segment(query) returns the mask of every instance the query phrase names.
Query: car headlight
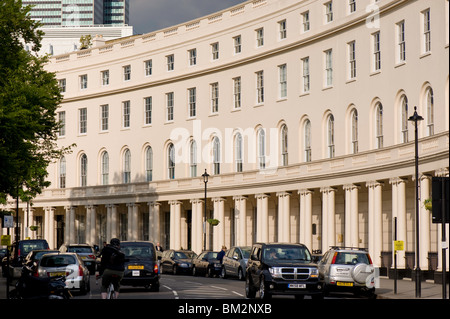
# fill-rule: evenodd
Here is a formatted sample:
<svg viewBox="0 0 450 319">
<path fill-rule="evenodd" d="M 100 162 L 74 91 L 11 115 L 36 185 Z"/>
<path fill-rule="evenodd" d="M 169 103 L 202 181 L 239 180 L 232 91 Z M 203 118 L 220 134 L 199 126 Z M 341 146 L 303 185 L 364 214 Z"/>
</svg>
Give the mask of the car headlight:
<svg viewBox="0 0 450 319">
<path fill-rule="evenodd" d="M 190 266 L 186 263 L 180 263 L 179 266 L 185 268 L 189 267 Z"/>
<path fill-rule="evenodd" d="M 282 276 L 281 268 L 277 267 L 271 267 L 270 266 L 269 271 L 272 276 L 272 277 L 277 278 L 281 278 Z"/>
</svg>

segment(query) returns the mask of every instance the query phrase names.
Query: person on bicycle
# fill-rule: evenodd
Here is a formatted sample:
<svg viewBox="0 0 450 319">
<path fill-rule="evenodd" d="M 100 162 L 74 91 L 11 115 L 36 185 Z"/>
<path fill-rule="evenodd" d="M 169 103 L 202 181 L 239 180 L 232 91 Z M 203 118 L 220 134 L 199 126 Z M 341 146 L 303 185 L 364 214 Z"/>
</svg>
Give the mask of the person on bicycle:
<svg viewBox="0 0 450 319">
<path fill-rule="evenodd" d="M 101 254 L 101 261 L 99 269 L 99 275 L 102 276 L 102 280 L 101 293 L 102 299 L 106 299 L 107 295 L 107 290 L 111 282 L 114 284 L 115 298 L 117 299 L 119 294 L 120 282 L 123 276 L 124 272 L 125 255 L 120 249 L 120 240 L 116 238 L 112 238 L 110 243 L 103 248 Z"/>
</svg>

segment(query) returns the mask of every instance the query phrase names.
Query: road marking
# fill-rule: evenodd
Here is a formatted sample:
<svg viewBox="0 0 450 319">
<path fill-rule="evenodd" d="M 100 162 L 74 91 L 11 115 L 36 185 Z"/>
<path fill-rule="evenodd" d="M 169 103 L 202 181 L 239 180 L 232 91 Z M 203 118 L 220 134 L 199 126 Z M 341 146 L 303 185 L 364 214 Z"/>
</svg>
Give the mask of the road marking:
<svg viewBox="0 0 450 319">
<path fill-rule="evenodd" d="M 175 297 L 175 299 L 179 299 L 178 293 L 174 290 L 168 286 L 164 285 L 164 287 L 173 292 L 173 293 Z"/>
<path fill-rule="evenodd" d="M 235 291 L 233 291 L 231 292 L 239 296 L 244 297 L 244 295 L 239 293 Z"/>
<path fill-rule="evenodd" d="M 210 287 L 222 290 L 227 291 L 228 289 L 221 287 L 214 286 L 210 286 Z"/>
</svg>

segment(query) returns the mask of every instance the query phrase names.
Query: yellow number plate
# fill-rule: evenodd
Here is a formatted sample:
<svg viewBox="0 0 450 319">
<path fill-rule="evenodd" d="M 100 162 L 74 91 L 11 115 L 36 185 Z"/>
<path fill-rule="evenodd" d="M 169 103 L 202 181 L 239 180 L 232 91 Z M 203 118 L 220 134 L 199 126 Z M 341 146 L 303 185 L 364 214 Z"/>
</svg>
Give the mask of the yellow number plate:
<svg viewBox="0 0 450 319">
<path fill-rule="evenodd" d="M 129 264 L 128 269 L 133 270 L 140 270 L 144 269 L 144 266 L 140 265 L 130 265 Z"/>
<path fill-rule="evenodd" d="M 351 282 L 337 282 L 337 286 L 345 286 L 349 287 L 353 286 L 353 283 Z"/>
<path fill-rule="evenodd" d="M 51 272 L 47 274 L 51 277 L 64 276 L 66 275 L 66 272 Z"/>
</svg>

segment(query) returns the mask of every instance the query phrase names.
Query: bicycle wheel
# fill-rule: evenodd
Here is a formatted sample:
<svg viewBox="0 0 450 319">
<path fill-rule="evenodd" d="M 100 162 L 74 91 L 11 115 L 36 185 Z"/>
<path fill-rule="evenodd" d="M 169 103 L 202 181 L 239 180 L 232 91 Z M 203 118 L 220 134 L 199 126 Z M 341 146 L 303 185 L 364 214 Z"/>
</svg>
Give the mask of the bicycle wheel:
<svg viewBox="0 0 450 319">
<path fill-rule="evenodd" d="M 108 288 L 107 291 L 107 297 L 105 298 L 110 299 L 115 299 L 115 292 L 113 283 L 110 283 Z"/>
</svg>

